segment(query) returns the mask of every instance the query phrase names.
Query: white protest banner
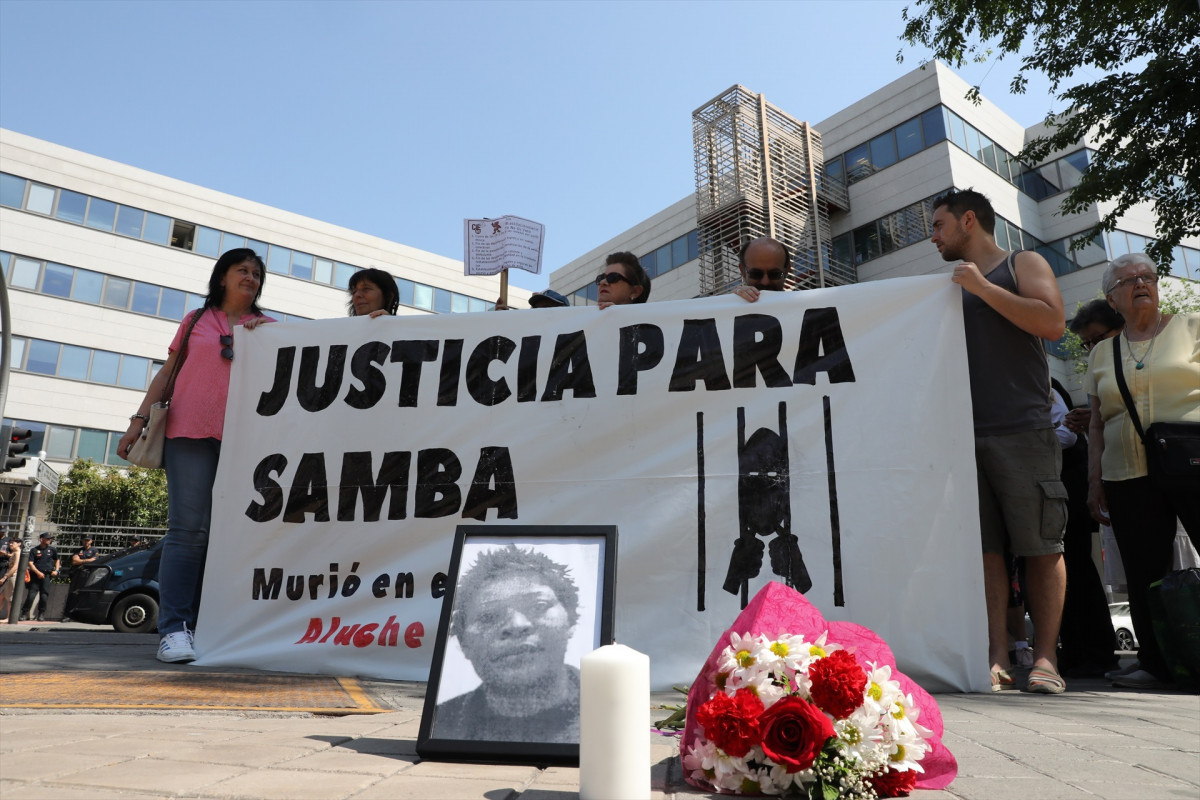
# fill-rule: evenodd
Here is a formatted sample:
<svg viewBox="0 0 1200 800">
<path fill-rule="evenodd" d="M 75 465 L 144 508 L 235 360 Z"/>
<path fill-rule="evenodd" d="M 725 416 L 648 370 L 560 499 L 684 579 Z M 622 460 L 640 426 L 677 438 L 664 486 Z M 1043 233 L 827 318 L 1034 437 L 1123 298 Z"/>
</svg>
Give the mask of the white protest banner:
<svg viewBox="0 0 1200 800">
<path fill-rule="evenodd" d="M 971 415 L 959 289 L 943 275 L 799 292 L 765 293 L 755 305 L 733 296 L 637 305 L 271 324 L 239 333 L 215 495 L 211 539 L 196 641 L 199 663 L 410 680 L 427 679 L 456 525 L 617 525 L 619 530 L 615 633 L 618 641 L 650 655 L 655 688 L 691 680 L 746 598 L 771 579 L 791 582 L 831 619 L 868 625 L 890 643 L 901 669 L 930 689 L 986 690 L 986 638 Z"/>
<path fill-rule="evenodd" d="M 493 275 L 510 268 L 522 269 L 540 275 L 545 228 L 542 224 L 515 216 L 508 215 L 493 219 L 464 219 L 464 275 Z"/>
</svg>

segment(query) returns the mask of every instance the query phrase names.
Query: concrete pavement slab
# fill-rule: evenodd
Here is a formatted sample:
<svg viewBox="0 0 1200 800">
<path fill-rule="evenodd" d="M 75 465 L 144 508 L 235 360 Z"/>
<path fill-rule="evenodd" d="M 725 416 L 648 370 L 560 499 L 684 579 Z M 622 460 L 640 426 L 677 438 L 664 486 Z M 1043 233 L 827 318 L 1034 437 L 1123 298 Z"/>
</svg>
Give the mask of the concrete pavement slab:
<svg viewBox="0 0 1200 800">
<path fill-rule="evenodd" d="M 378 781 L 378 776 L 373 775 L 338 772 L 320 772 L 283 769 L 259 769 L 198 789 L 193 794 L 199 797 L 244 798 L 251 800 L 323 800 L 348 798 Z"/>
<path fill-rule="evenodd" d="M 230 777 L 248 772 L 250 768 L 218 764 L 194 763 L 146 758 L 132 760 L 41 781 L 44 785 L 71 785 L 105 787 L 115 789 L 126 788 L 144 792 L 158 792 L 164 795 L 195 795 L 203 788 Z"/>
</svg>

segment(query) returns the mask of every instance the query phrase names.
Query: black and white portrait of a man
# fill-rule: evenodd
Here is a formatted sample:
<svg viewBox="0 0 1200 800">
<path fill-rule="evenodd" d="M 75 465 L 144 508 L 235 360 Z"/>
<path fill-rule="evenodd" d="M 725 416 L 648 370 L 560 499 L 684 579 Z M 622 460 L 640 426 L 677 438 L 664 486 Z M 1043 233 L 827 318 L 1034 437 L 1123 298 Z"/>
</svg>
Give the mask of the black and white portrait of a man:
<svg viewBox="0 0 1200 800">
<path fill-rule="evenodd" d="M 579 743 L 579 658 L 596 647 L 599 621 L 596 614 L 597 582 L 602 547 L 550 541 L 500 544 L 468 541 L 462 555 L 463 572 L 455 588 L 446 655 L 439 684 L 433 736 L 442 739 L 522 742 Z"/>
</svg>

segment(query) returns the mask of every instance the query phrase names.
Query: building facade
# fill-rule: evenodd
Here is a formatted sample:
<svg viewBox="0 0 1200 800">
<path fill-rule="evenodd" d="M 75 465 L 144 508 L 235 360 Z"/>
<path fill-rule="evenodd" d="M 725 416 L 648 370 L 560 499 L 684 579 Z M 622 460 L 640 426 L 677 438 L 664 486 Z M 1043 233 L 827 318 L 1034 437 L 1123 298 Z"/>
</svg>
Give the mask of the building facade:
<svg viewBox="0 0 1200 800">
<path fill-rule="evenodd" d="M 32 429 L 31 456 L 44 449 L 51 465 L 62 471 L 77 456 L 122 467 L 115 448 L 150 381 L 167 357 L 167 347 L 185 313 L 202 305 L 210 273 L 218 254 L 235 247 L 251 247 L 265 259 L 267 270 L 260 306 L 278 320 L 295 321 L 346 316 L 348 279 L 358 269 L 375 266 L 395 275 L 401 293 L 399 315 L 486 311 L 499 295 L 499 277 L 465 277 L 461 262 L 83 153 L 3 129 L 0 133 L 0 262 L 9 290 L 12 344 L 5 421 Z M 2 476 L 14 485 L 28 483 L 28 467 Z M 522 307 L 530 293 L 510 288 L 510 303 Z"/>
<path fill-rule="evenodd" d="M 850 283 L 950 271 L 930 242 L 933 198 L 951 188 L 973 188 L 990 197 L 998 215 L 996 237 L 1000 247 L 1037 250 L 1048 259 L 1058 278 L 1068 312 L 1100 293 L 1101 267 L 1119 254 L 1142 251 L 1155 234 L 1155 218 L 1149 203 L 1126 212 L 1120 228 L 1074 253 L 1068 249 L 1072 240 L 1092 226 L 1105 209 L 1096 205 L 1081 214 L 1062 215 L 1059 204 L 1089 163 L 1089 141 L 1050 156 L 1042 165 L 1024 165 L 1014 158 L 1029 140 L 1045 132 L 1042 124 L 1026 129 L 985 98 L 977 105 L 966 99 L 969 85 L 942 63 L 922 66 L 813 126 L 823 148 L 824 180 L 846 188 L 847 202 L 829 205 L 832 248 L 828 262 L 851 269 Z M 551 287 L 570 297 L 575 305 L 595 303 L 594 278 L 607 253 L 626 250 L 638 254 L 653 280 L 651 302 L 695 297 L 709 293 L 700 244 L 704 229 L 697 198 L 706 188 L 698 182 L 697 192 L 577 258 L 551 275 Z M 1200 280 L 1200 238 L 1191 237 L 1176 249 L 1172 272 L 1176 277 Z"/>
</svg>

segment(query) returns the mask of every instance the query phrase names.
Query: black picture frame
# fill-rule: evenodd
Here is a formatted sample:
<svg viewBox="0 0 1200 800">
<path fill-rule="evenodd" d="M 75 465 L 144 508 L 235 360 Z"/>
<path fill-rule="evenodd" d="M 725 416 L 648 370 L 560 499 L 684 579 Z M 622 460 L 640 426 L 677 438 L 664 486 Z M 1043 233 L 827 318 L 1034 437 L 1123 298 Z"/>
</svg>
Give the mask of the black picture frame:
<svg viewBox="0 0 1200 800">
<path fill-rule="evenodd" d="M 563 662 L 567 677 L 578 678 L 579 657 L 599 647 L 612 643 L 616 584 L 617 526 L 505 525 L 460 525 L 457 529 L 453 549 L 417 743 L 417 754 L 425 760 L 548 765 L 579 765 L 579 744 L 577 735 L 569 742 L 551 740 L 571 733 L 563 729 L 539 742 L 540 733 L 546 730 L 543 724 L 529 725 L 526 718 L 513 716 L 513 738 L 494 735 L 502 718 L 490 712 L 480 713 L 484 699 L 478 688 L 482 682 L 455 635 L 450 634 L 455 613 L 465 614 L 461 607 L 463 580 L 483 554 L 515 546 L 521 553 L 537 553 L 565 570 L 578 591 L 577 620 L 570 627 Z M 484 639 L 466 649 L 504 646 L 502 639 Z M 541 721 L 569 720 L 570 714 L 556 714 L 553 709 Z M 520 722 L 537 731 L 519 731 Z M 509 656 L 480 660 L 490 664 Z M 524 579 L 528 586 L 528 571 L 518 568 Z M 475 627 L 486 623 L 474 614 Z M 561 614 L 570 614 L 565 605 Z"/>
</svg>

